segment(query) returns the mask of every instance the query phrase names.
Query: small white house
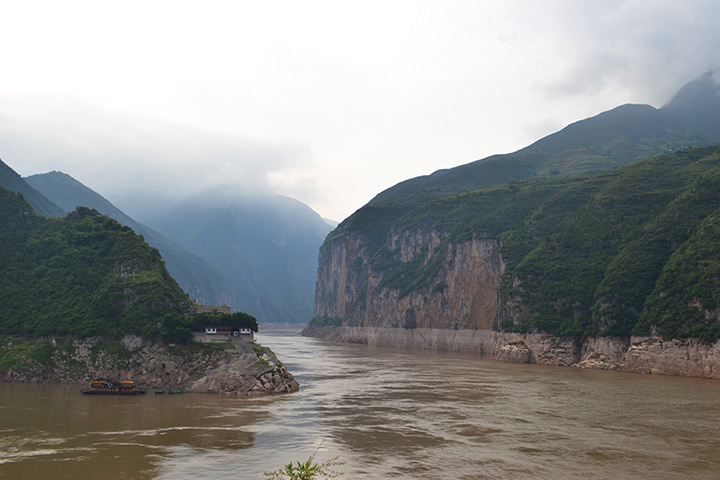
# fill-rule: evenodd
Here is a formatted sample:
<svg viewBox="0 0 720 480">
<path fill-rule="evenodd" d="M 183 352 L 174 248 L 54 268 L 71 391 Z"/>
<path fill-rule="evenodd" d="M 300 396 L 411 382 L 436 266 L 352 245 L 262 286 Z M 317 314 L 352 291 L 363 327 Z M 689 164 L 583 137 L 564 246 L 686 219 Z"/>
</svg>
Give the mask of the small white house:
<svg viewBox="0 0 720 480">
<path fill-rule="evenodd" d="M 250 341 L 250 342 L 254 341 L 254 336 L 253 332 L 251 328 L 241 328 L 238 330 L 233 332 L 233 335 L 238 336 L 244 340 L 246 341 Z"/>
<path fill-rule="evenodd" d="M 230 326 L 206 326 L 204 329 L 206 335 L 231 335 L 232 332 Z"/>
</svg>

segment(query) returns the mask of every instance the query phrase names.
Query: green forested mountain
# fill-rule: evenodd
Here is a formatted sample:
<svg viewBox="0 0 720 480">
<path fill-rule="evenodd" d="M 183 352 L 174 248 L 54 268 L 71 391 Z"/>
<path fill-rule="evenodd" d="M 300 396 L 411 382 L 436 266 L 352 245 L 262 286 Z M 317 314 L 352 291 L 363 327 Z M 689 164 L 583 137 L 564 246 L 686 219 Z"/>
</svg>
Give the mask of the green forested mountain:
<svg viewBox="0 0 720 480">
<path fill-rule="evenodd" d="M 230 305 L 233 309 L 250 312 L 265 322 L 306 322 L 312 315 L 318 248 L 331 227 L 307 206 L 293 199 L 273 195 L 247 194 L 230 189 L 207 192 L 176 205 L 150 220 L 163 234 L 130 218 L 104 198 L 63 172 L 52 172 L 21 178 L 7 166 L 2 164 L 17 184 L 55 202 L 59 210 L 72 211 L 77 205 L 93 208 L 132 228 L 160 251 L 170 273 L 191 298 L 201 303 Z"/>
<path fill-rule="evenodd" d="M 193 300 L 203 304 L 218 305 L 232 305 L 232 292 L 225 279 L 219 271 L 206 260 L 195 255 L 165 236 L 131 218 L 103 197 L 65 173 L 55 171 L 47 173 L 29 176 L 24 179 L 29 184 L 67 212 L 71 212 L 78 206 L 93 208 L 125 225 L 130 227 L 145 238 L 148 243 L 159 250 L 170 274 Z"/>
<path fill-rule="evenodd" d="M 669 338 L 690 337 L 712 340 L 720 337 L 720 216 L 720 146 L 672 153 L 599 174 L 503 184 L 432 202 L 401 217 L 393 227 L 399 231 L 420 228 L 448 235 L 425 262 L 400 262 L 385 246 L 375 256 L 376 266 L 383 260 L 385 284 L 408 291 L 432 287 L 437 267 L 448 249 L 474 236 L 500 239 L 505 271 L 500 285 L 501 305 L 498 328 L 522 331 L 539 331 L 563 335 L 623 335 L 657 333 Z"/>
<path fill-rule="evenodd" d="M 184 315 L 190 300 L 168 273 L 158 251 L 150 247 L 131 229 L 91 209 L 80 207 L 65 218 L 46 218 L 35 214 L 31 206 L 20 195 L 0 187 L 0 303 L 3 307 L 0 313 L 0 334 L 44 335 L 65 334 L 84 336 L 133 333 L 149 337 L 183 340 L 189 335 L 188 321 Z"/>
<path fill-rule="evenodd" d="M 708 73 L 689 83 L 676 93 L 668 104 L 659 109 L 646 105 L 624 105 L 590 118 L 576 122 L 514 153 L 493 156 L 451 169 L 441 170 L 430 175 L 409 179 L 382 192 L 342 223 L 335 234 L 340 234 L 346 229 L 364 231 L 378 245 L 384 241 L 392 222 L 403 214 L 433 200 L 511 181 L 597 172 L 632 163 L 641 159 L 679 149 L 703 146 L 720 143 L 720 128 L 707 125 L 720 125 L 720 88 Z"/>
<path fill-rule="evenodd" d="M 319 323 L 330 321 L 352 326 L 415 325 L 416 310 L 437 312 L 437 318 L 456 309 L 474 320 L 478 311 L 493 318 L 494 328 L 516 331 L 546 332 L 561 335 L 619 335 L 658 333 L 668 338 L 691 337 L 712 340 L 720 337 L 718 310 L 720 273 L 720 246 L 717 227 L 720 203 L 720 149 L 706 145 L 720 144 L 720 88 L 708 73 L 682 88 L 665 107 L 658 109 L 645 105 L 626 105 L 573 124 L 515 153 L 490 157 L 466 165 L 407 180 L 377 195 L 329 234 L 320 250 L 316 317 Z M 463 251 L 476 239 L 489 239 L 499 246 L 498 266 L 493 272 L 503 271 L 497 285 L 476 285 L 469 280 L 475 274 L 464 270 L 460 278 L 452 276 L 460 257 L 473 261 L 484 256 Z M 435 326 L 430 318 L 422 318 L 427 328 L 450 328 Z M 498 292 L 497 301 L 486 290 Z"/>
</svg>

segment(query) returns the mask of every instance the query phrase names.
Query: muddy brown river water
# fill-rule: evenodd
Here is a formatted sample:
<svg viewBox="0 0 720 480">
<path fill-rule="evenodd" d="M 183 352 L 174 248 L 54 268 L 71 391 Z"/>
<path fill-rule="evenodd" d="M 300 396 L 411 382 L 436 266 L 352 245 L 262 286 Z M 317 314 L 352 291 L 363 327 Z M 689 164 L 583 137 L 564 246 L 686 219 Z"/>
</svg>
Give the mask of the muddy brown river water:
<svg viewBox="0 0 720 480">
<path fill-rule="evenodd" d="M 305 460 L 315 452 L 319 462 L 336 456 L 346 464 L 338 468 L 346 479 L 460 479 L 509 478 L 566 479 L 610 478 L 707 479 L 720 477 L 720 381 L 500 363 L 472 355 L 335 344 L 284 332 L 257 335 L 259 342 L 272 348 L 302 385 L 297 394 L 265 398 L 245 398 L 198 394 L 110 397 L 80 395 L 80 386 L 0 384 L 0 479 L 256 479 L 290 461 Z"/>
</svg>

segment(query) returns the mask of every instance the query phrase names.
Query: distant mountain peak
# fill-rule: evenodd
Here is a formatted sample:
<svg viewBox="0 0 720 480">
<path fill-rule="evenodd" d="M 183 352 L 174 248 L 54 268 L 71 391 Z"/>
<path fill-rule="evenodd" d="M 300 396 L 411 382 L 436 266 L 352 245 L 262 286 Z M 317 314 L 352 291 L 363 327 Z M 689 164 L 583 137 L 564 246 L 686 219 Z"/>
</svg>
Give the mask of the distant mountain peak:
<svg viewBox="0 0 720 480">
<path fill-rule="evenodd" d="M 672 109 L 685 108 L 692 106 L 696 107 L 701 106 L 709 100 L 720 100 L 720 72 L 715 72 L 710 70 L 684 85 L 676 92 L 668 103 L 661 108 L 672 110 Z"/>
<path fill-rule="evenodd" d="M 31 205 L 36 212 L 44 216 L 57 217 L 63 217 L 66 213 L 61 207 L 57 205 L 33 187 L 7 164 L 0 160 L 0 186 L 17 193 L 22 194 Z"/>
<path fill-rule="evenodd" d="M 681 121 L 686 125 L 704 134 L 714 138 L 720 137 L 720 72 L 709 71 L 683 86 L 661 110 Z"/>
</svg>

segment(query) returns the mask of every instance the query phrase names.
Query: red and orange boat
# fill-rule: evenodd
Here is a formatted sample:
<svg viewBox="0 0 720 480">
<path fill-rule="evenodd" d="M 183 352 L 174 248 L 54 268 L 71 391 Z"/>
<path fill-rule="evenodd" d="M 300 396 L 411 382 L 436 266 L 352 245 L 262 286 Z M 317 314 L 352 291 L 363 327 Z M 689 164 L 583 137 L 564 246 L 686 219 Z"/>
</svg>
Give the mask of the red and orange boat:
<svg viewBox="0 0 720 480">
<path fill-rule="evenodd" d="M 84 394 L 117 395 L 134 395 L 147 393 L 145 390 L 137 389 L 134 381 L 127 380 L 118 382 L 102 378 L 100 378 L 93 381 L 90 387 L 80 391 Z"/>
</svg>

